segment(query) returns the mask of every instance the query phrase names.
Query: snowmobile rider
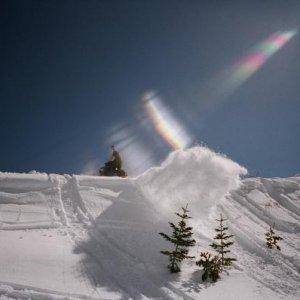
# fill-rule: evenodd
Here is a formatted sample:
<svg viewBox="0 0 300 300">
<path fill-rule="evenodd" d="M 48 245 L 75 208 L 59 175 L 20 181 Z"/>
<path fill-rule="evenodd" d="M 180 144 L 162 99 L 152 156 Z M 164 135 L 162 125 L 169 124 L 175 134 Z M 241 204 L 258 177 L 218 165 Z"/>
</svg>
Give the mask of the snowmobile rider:
<svg viewBox="0 0 300 300">
<path fill-rule="evenodd" d="M 122 162 L 121 157 L 118 151 L 116 150 L 115 149 L 114 145 L 111 146 L 111 152 L 112 150 L 109 160 L 110 161 L 106 163 L 105 166 L 110 169 L 114 171 L 117 170 L 121 170 L 122 166 Z"/>
</svg>

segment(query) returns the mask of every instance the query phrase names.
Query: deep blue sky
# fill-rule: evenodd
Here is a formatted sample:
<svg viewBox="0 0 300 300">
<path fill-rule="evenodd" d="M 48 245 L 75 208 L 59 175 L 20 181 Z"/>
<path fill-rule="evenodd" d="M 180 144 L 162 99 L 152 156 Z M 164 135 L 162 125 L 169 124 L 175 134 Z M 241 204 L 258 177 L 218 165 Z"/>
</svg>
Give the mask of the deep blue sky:
<svg viewBox="0 0 300 300">
<path fill-rule="evenodd" d="M 300 28 L 300 1 L 214 1 L 170 0 L 102 1 L 91 0 L 27 1 L 1 0 L 0 5 L 0 42 L 1 64 L 0 113 L 0 170 L 17 172 L 34 170 L 61 173 L 78 173 L 89 160 L 99 159 L 99 167 L 107 157 L 108 131 L 117 124 L 127 123 L 134 124 L 136 111 L 140 109 L 140 98 L 142 93 L 150 89 L 158 90 L 169 106 L 179 114 L 196 99 L 198 86 L 240 57 L 251 47 L 276 31 Z M 210 147 L 225 154 L 245 166 L 252 172 L 257 171 L 263 176 L 287 176 L 300 172 L 300 76 L 300 34 L 277 53 L 227 101 L 211 110 L 199 114 L 199 123 L 189 124 L 197 142 L 204 142 Z M 157 158 L 161 160 L 162 154 L 157 152 Z"/>
</svg>

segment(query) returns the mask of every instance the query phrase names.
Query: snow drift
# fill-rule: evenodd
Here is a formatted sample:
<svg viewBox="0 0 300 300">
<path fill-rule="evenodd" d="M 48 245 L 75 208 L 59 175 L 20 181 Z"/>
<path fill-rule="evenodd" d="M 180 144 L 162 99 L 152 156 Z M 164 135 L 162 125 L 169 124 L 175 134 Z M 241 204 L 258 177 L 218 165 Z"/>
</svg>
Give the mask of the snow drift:
<svg viewBox="0 0 300 300">
<path fill-rule="evenodd" d="M 153 168 L 137 178 L 109 178 L 89 176 L 44 174 L 18 174 L 0 173 L 0 294 L 10 298 L 55 299 L 154 299 L 240 299 L 242 294 L 244 299 L 299 299 L 299 250 L 296 239 L 299 234 L 300 188 L 300 177 L 281 179 L 250 178 L 241 180 L 240 176 L 246 173 L 245 169 L 229 159 L 206 148 L 196 147 L 188 150 L 173 152 L 160 167 Z M 229 228 L 236 240 L 232 253 L 237 259 L 237 264 L 227 275 L 223 273 L 221 281 L 213 285 L 201 283 L 201 273 L 192 260 L 182 265 L 182 273 L 175 275 L 169 274 L 166 268 L 167 260 L 159 251 L 170 247 L 157 233 L 169 231 L 168 220 L 175 220 L 174 212 L 188 202 L 195 225 L 194 229 L 197 246 L 190 252 L 197 257 L 201 251 L 208 250 L 213 237 L 214 217 L 221 212 L 229 219 Z M 265 246 L 264 234 L 270 224 L 275 223 L 275 228 L 284 239 L 281 243 L 282 252 L 269 252 Z"/>
<path fill-rule="evenodd" d="M 240 183 L 240 176 L 247 173 L 246 169 L 231 160 L 204 147 L 195 147 L 187 150 L 179 150 L 170 154 L 160 167 L 153 168 L 137 178 L 137 182 L 145 196 L 165 213 L 173 213 L 188 203 L 190 209 L 193 213 L 194 219 L 200 219 L 206 217 L 210 209 L 223 200 L 225 196 L 229 191 L 237 188 Z"/>
</svg>

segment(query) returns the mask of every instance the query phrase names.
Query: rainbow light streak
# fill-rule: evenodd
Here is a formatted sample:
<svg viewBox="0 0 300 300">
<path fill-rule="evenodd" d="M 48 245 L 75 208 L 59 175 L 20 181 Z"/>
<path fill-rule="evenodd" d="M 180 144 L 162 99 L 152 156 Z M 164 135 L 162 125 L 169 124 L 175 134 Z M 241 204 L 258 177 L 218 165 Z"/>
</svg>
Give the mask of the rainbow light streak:
<svg viewBox="0 0 300 300">
<path fill-rule="evenodd" d="M 174 150 L 183 149 L 187 147 L 191 144 L 191 138 L 183 127 L 175 118 L 171 113 L 163 104 L 161 100 L 156 96 L 154 92 L 148 92 L 143 95 L 144 106 L 148 116 L 150 119 L 156 131 Z"/>
<path fill-rule="evenodd" d="M 244 57 L 233 66 L 230 72 L 231 76 L 227 77 L 227 84 L 231 85 L 231 89 L 235 89 L 252 76 L 255 72 L 261 68 L 268 59 L 285 45 L 289 41 L 297 34 L 297 30 L 291 30 L 289 31 L 281 31 L 277 32 L 267 39 L 253 48 L 248 55 Z"/>
<path fill-rule="evenodd" d="M 277 32 L 262 42 L 257 45 L 245 56 L 236 63 L 214 78 L 204 87 L 200 93 L 202 100 L 202 110 L 204 107 L 204 102 L 212 104 L 225 99 L 247 80 L 266 63 L 269 58 L 279 50 L 297 34 L 297 30 L 290 30 L 288 31 L 281 31 Z M 190 136 L 187 132 L 164 105 L 157 95 L 153 92 L 148 92 L 144 94 L 143 98 L 145 109 L 156 131 L 174 150 L 183 149 L 190 146 L 192 140 Z M 193 108 L 194 113 L 196 108 Z"/>
</svg>

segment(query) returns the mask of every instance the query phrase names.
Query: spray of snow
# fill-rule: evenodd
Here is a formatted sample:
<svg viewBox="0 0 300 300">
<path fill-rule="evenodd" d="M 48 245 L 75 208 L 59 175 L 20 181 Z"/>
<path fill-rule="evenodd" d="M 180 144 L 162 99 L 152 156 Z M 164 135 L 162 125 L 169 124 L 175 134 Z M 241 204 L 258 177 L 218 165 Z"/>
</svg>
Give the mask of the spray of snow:
<svg viewBox="0 0 300 300">
<path fill-rule="evenodd" d="M 165 214 L 173 213 L 180 207 L 188 204 L 195 218 L 200 219 L 207 215 L 212 207 L 219 203 L 229 191 L 238 187 L 240 183 L 240 176 L 246 174 L 247 170 L 243 167 L 222 155 L 218 154 L 207 148 L 198 146 L 185 150 L 178 150 L 170 154 L 160 167 L 154 167 L 137 178 L 137 182 L 144 195 Z"/>
<path fill-rule="evenodd" d="M 154 165 L 155 165 L 155 161 L 153 158 L 153 154 L 148 145 L 147 145 L 138 138 L 138 133 L 131 128 L 122 128 L 120 125 L 121 129 L 117 130 L 116 128 L 112 129 L 112 133 L 109 140 L 109 144 L 111 145 L 113 144 L 119 152 L 122 158 L 123 162 L 123 168 L 126 172 L 132 176 L 136 176 L 144 172 Z"/>
<path fill-rule="evenodd" d="M 99 171 L 99 160 L 97 159 L 91 159 L 93 160 L 89 160 L 83 167 L 81 171 L 81 174 L 90 175 L 97 175 Z"/>
</svg>

